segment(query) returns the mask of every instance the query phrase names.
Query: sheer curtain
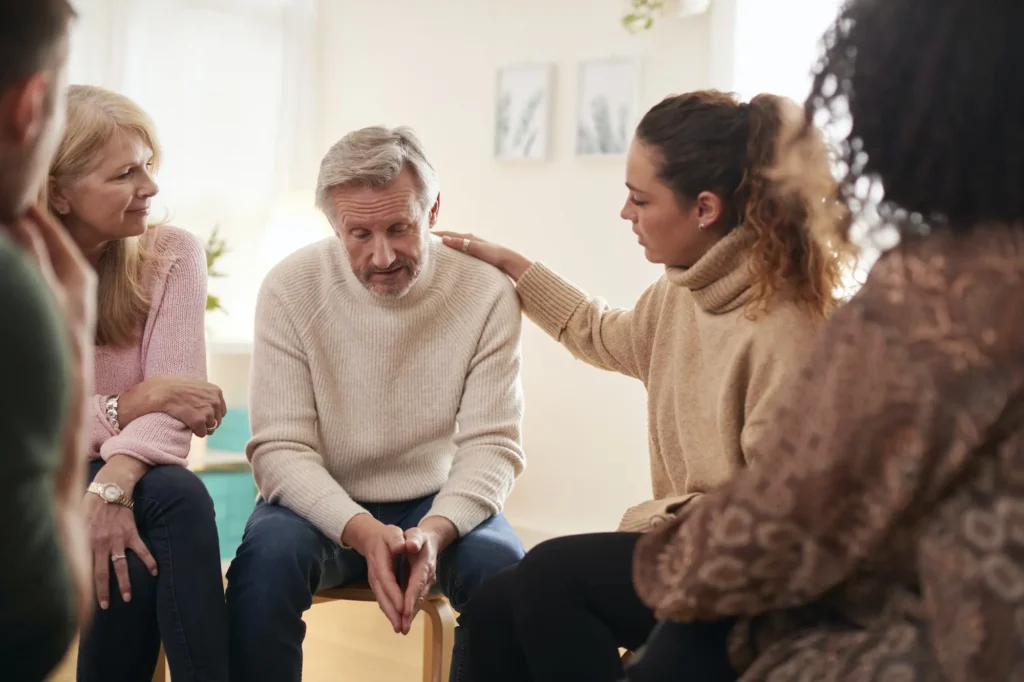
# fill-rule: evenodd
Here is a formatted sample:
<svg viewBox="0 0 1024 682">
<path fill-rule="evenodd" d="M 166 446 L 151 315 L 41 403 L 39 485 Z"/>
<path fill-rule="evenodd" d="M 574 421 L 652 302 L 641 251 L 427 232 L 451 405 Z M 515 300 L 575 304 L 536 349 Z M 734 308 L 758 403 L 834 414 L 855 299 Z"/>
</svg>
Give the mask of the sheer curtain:
<svg viewBox="0 0 1024 682">
<path fill-rule="evenodd" d="M 161 188 L 160 202 L 173 223 L 204 237 L 218 226 L 230 252 L 218 266 L 228 277 L 211 281 L 211 290 L 220 296 L 229 313 L 209 316 L 214 336 L 245 338 L 250 333 L 256 290 L 267 266 L 259 245 L 279 204 L 299 194 L 312 198 L 319 155 L 317 80 L 316 0 L 77 0 L 78 19 L 73 34 L 69 72 L 70 82 L 100 85 L 124 93 L 138 102 L 154 118 L 166 156 L 158 178 Z"/>
</svg>

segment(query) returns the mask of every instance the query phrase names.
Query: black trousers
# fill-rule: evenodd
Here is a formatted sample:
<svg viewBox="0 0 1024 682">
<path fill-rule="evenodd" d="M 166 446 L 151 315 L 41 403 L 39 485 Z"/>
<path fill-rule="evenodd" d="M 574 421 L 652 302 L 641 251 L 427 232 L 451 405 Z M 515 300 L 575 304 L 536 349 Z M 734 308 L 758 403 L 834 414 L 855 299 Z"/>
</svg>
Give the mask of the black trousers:
<svg viewBox="0 0 1024 682">
<path fill-rule="evenodd" d="M 657 625 L 653 612 L 640 601 L 632 585 L 632 556 L 639 534 L 607 533 L 564 537 L 542 543 L 529 552 L 521 563 L 480 587 L 459 619 L 467 630 L 468 679 L 474 682 L 617 682 L 625 676 L 618 649 L 640 650 Z M 718 680 L 736 678 L 728 668 L 725 653 L 726 624 L 671 625 L 661 644 L 686 661 L 686 678 L 664 677 L 668 679 Z M 674 674 L 673 670 L 660 668 L 658 655 L 644 655 L 637 667 L 637 675 Z M 730 677 L 708 677 L 704 672 L 725 673 Z M 660 679 L 648 676 L 635 678 L 641 682 Z"/>
<path fill-rule="evenodd" d="M 112 569 L 109 610 L 97 609 L 91 625 L 83 632 L 79 648 L 77 674 L 78 682 L 150 682 L 162 641 L 174 682 L 225 682 L 228 678 L 227 619 L 220 562 L 219 544 L 212 501 L 200 478 L 183 467 L 167 465 L 152 467 L 136 485 L 134 515 L 139 534 L 158 564 L 158 577 L 153 577 L 133 551 L 126 552 L 132 592 L 131 602 L 123 601 Z M 89 479 L 93 478 L 104 462 L 90 462 Z"/>
</svg>

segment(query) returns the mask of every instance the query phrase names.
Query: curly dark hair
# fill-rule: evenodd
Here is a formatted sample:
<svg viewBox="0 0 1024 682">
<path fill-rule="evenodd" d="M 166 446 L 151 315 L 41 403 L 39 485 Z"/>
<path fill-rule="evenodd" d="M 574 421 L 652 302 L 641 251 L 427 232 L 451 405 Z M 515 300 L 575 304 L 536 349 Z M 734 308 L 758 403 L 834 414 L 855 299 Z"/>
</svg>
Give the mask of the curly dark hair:
<svg viewBox="0 0 1024 682">
<path fill-rule="evenodd" d="M 835 194 L 835 183 L 829 168 L 827 148 L 821 136 L 808 135 L 804 148 L 808 153 L 800 179 L 783 183 L 775 175 L 778 153 L 787 130 L 799 128 L 800 109 L 793 101 L 771 94 L 761 94 L 744 104 L 731 94 L 712 90 L 704 90 L 668 97 L 648 111 L 636 130 L 638 139 L 657 150 L 661 159 L 659 177 L 673 189 L 682 206 L 689 206 L 703 190 L 713 192 L 723 201 L 722 226 L 726 232 L 743 223 L 755 234 L 750 261 L 753 295 L 747 310 L 751 317 L 769 307 L 774 297 L 782 291 L 824 318 L 836 304 L 835 293 L 842 281 L 843 259 L 839 253 L 814 237 L 815 232 L 835 231 L 836 215 L 825 210 Z M 830 226 L 814 230 L 811 221 L 828 221 Z"/>
<path fill-rule="evenodd" d="M 870 228 L 892 227 L 905 237 L 937 229 L 967 232 L 983 222 L 1015 224 L 1024 220 L 1024 88 L 1020 87 L 1024 55 L 1020 31 L 1024 23 L 1024 1 L 1011 0 L 849 0 L 823 38 L 824 53 L 816 67 L 811 93 L 805 104 L 806 132 L 815 125 L 838 131 L 839 197 L 854 215 L 869 218 Z M 849 224 L 840 237 L 849 242 Z"/>
</svg>

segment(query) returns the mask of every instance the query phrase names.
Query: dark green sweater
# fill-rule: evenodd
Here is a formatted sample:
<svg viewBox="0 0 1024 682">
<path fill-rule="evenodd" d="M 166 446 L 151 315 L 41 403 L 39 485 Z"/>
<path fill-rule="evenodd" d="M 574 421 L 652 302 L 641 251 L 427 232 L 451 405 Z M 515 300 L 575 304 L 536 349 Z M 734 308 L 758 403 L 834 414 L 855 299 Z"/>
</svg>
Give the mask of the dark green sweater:
<svg viewBox="0 0 1024 682">
<path fill-rule="evenodd" d="M 64 331 L 51 296 L 33 264 L 8 238 L 6 228 L 0 226 L 0 421 L 0 619 L 0 677 L 4 680 L 39 680 L 59 661 L 74 634 L 74 610 L 66 560 L 57 534 L 53 478 L 61 457 L 62 433 L 69 400 L 68 355 Z"/>
</svg>

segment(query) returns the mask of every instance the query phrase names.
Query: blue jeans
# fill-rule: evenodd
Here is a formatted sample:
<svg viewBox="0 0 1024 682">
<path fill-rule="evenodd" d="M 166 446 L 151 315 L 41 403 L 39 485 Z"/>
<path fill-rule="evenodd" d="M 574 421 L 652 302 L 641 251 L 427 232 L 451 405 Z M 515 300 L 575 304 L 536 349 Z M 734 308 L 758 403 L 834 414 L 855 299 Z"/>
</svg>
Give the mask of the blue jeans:
<svg viewBox="0 0 1024 682">
<path fill-rule="evenodd" d="M 235 682 L 300 682 L 305 625 L 301 615 L 311 606 L 314 592 L 367 579 L 366 561 L 353 549 L 345 549 L 289 509 L 260 501 L 247 524 L 243 540 L 228 571 L 228 599 L 231 679 Z M 478 586 L 492 576 L 517 563 L 524 555 L 524 547 L 503 515 L 491 517 L 444 550 L 438 559 L 437 584 L 458 612 L 469 601 Z M 407 529 L 416 526 L 432 506 L 433 496 L 415 500 L 391 503 L 363 503 L 363 507 L 381 522 Z M 455 682 L 462 678 L 464 635 L 457 627 L 450 679 Z"/>
<path fill-rule="evenodd" d="M 130 603 L 122 601 L 113 569 L 110 573 L 110 609 L 95 610 L 91 626 L 85 628 L 79 645 L 77 665 L 77 682 L 117 680 L 136 682 L 151 680 L 162 641 L 174 682 L 227 682 L 228 676 L 227 619 L 222 580 L 219 543 L 213 502 L 201 479 L 182 466 L 166 465 L 151 467 L 134 488 L 134 517 L 138 532 L 158 564 L 158 577 L 151 576 L 142 561 L 130 550 L 125 553 L 132 591 Z M 104 463 L 97 460 L 89 464 L 89 477 L 91 481 Z"/>
</svg>

